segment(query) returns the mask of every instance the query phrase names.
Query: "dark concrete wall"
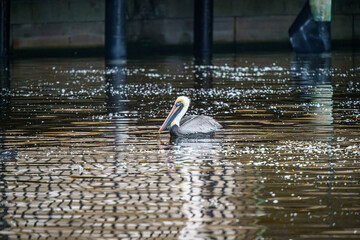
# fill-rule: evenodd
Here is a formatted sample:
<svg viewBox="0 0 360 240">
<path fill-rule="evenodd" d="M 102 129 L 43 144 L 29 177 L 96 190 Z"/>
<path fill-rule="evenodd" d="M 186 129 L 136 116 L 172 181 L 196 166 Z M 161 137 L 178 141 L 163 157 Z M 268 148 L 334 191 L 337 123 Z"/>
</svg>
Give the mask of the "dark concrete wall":
<svg viewBox="0 0 360 240">
<path fill-rule="evenodd" d="M 104 26 L 105 0 L 11 0 L 11 25 L 12 45 L 14 49 L 73 47 L 100 47 L 104 45 Z M 265 42 L 288 43 L 288 29 L 307 0 L 215 0 L 214 39 L 215 43 L 260 43 Z M 172 45 L 190 45 L 193 40 L 193 0 L 176 1 L 172 0 L 128 0 L 128 43 L 133 44 Z M 343 41 L 349 43 L 360 38 L 360 0 L 333 0 L 332 37 L 333 41 Z"/>
</svg>

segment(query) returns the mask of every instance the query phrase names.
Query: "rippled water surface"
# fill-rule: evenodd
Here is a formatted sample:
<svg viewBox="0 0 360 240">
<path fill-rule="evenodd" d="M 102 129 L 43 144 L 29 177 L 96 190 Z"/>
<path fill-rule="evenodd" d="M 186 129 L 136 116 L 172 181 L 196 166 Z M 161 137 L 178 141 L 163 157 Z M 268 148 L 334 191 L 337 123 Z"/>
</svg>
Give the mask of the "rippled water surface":
<svg viewBox="0 0 360 240">
<path fill-rule="evenodd" d="M 1 72 L 0 183 L 1 192 L 0 217 L 0 234 L 5 239 L 54 239 L 281 239 L 360 238 L 360 54 L 351 52 L 334 52 L 323 56 L 296 56 L 291 53 L 248 54 L 215 56 L 212 66 L 194 66 L 192 58 L 185 56 L 153 57 L 137 60 L 129 60 L 125 65 L 105 66 L 103 59 L 52 59 L 14 60 L 9 72 Z M 158 135 L 158 129 L 178 95 L 187 95 L 193 100 L 188 113 L 214 116 L 224 127 L 213 139 L 170 139 L 168 131 Z"/>
</svg>

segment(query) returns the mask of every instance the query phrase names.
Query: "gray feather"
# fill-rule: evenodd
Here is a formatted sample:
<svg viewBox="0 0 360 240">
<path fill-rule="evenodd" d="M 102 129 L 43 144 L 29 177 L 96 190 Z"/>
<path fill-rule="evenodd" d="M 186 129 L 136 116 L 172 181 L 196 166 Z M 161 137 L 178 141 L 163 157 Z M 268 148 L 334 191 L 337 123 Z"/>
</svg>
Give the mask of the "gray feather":
<svg viewBox="0 0 360 240">
<path fill-rule="evenodd" d="M 223 127 L 214 119 L 210 117 L 202 115 L 191 115 L 183 118 L 180 122 L 179 133 L 184 135 L 191 134 L 207 134 L 212 133 L 221 128 Z"/>
</svg>

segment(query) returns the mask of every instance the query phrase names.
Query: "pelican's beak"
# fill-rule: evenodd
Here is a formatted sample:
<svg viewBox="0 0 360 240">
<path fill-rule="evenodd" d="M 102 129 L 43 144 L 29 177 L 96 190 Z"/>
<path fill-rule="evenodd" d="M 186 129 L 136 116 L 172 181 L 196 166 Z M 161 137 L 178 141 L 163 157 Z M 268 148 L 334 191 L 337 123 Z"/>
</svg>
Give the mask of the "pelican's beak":
<svg viewBox="0 0 360 240">
<path fill-rule="evenodd" d="M 171 110 L 169 114 L 163 123 L 160 129 L 159 128 L 159 133 L 165 129 L 171 124 L 174 119 L 179 113 L 180 112 L 183 105 L 178 103 L 176 103 Z"/>
</svg>

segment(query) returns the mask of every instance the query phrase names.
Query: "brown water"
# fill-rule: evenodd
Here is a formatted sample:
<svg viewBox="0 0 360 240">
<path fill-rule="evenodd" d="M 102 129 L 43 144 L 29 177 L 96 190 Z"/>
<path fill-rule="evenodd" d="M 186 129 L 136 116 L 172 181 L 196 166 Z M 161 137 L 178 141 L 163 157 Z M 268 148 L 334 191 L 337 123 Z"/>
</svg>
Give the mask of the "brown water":
<svg viewBox="0 0 360 240">
<path fill-rule="evenodd" d="M 291 53 L 226 55 L 216 56 L 211 67 L 194 66 L 191 57 L 182 56 L 156 57 L 129 61 L 123 66 L 105 66 L 103 59 L 62 59 L 16 60 L 11 67 L 10 76 L 2 71 L 0 161 L 2 166 L 0 180 L 1 195 L 0 214 L 0 235 L 5 239 L 240 239 L 360 239 L 360 54 L 348 52 L 335 52 L 326 56 L 296 56 Z M 225 128 L 213 139 L 177 139 L 171 142 L 167 131 L 159 136 L 157 131 L 178 95 L 188 95 L 192 101 L 189 112 L 193 114 L 205 114 L 215 117 Z"/>
</svg>

